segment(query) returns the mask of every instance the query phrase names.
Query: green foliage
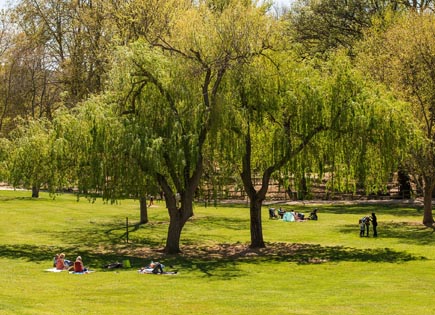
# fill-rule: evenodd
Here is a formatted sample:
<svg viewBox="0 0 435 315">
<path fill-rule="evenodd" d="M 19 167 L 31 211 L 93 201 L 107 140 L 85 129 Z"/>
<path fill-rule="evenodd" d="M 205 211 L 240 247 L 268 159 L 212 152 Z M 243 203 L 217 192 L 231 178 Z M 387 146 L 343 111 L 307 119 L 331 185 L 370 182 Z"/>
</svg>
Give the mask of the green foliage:
<svg viewBox="0 0 435 315">
<path fill-rule="evenodd" d="M 328 63 L 316 59 L 299 61 L 290 53 L 270 53 L 267 59 L 261 57 L 233 74 L 232 81 L 237 88 L 227 95 L 227 103 L 234 105 L 223 112 L 225 127 L 221 129 L 216 151 L 217 159 L 232 161 L 226 165 L 224 161 L 221 168 L 229 167 L 241 173 L 240 157 L 245 151 L 244 141 L 247 133 L 251 133 L 252 153 L 251 165 L 253 174 L 259 177 L 266 168 L 275 165 L 285 166 L 278 176 L 285 187 L 289 186 L 297 190 L 302 189 L 301 182 L 326 179 L 328 187 L 332 191 L 344 191 L 355 192 L 356 188 L 363 186 L 367 193 L 382 191 L 391 174 L 402 157 L 403 147 L 407 144 L 406 137 L 406 117 L 405 104 L 398 101 L 382 87 L 366 79 L 355 69 L 344 54 L 336 53 Z"/>
<path fill-rule="evenodd" d="M 8 156 L 7 167 L 9 175 L 8 182 L 12 185 L 16 187 L 22 186 L 26 188 L 39 187 L 42 185 L 48 185 L 49 188 L 56 183 L 57 176 L 51 176 L 56 173 L 50 163 L 51 159 L 56 152 L 54 147 L 51 146 L 53 138 L 50 132 L 50 125 L 48 121 L 42 120 L 38 121 L 30 121 L 20 126 L 12 136 L 10 147 L 11 151 Z"/>
<path fill-rule="evenodd" d="M 408 143 L 407 151 L 411 158 L 406 161 L 408 167 L 415 175 L 424 177 L 424 186 L 426 198 L 425 215 L 424 221 L 429 225 L 433 223 L 431 200 L 432 191 L 435 186 L 435 180 L 433 140 L 435 132 L 434 106 L 435 96 L 434 92 L 435 82 L 432 65 L 435 61 L 435 43 L 433 35 L 435 30 L 435 21 L 433 15 L 424 13 L 410 12 L 393 18 L 390 23 L 384 27 L 371 30 L 367 35 L 367 40 L 361 43 L 359 50 L 359 66 L 377 80 L 381 81 L 401 99 L 409 103 L 408 113 L 407 132 L 413 141 Z"/>
<path fill-rule="evenodd" d="M 364 29 L 371 27 L 371 21 L 374 16 L 383 16 L 384 11 L 388 8 L 392 8 L 397 9 L 397 1 L 383 1 L 353 0 L 349 1 L 331 0 L 301 0 L 295 2 L 288 17 L 291 27 L 291 31 L 295 38 L 297 44 L 302 46 L 300 50 L 303 55 L 308 54 L 312 55 L 328 53 L 338 48 L 344 48 L 351 49 L 356 41 L 362 38 Z"/>
</svg>

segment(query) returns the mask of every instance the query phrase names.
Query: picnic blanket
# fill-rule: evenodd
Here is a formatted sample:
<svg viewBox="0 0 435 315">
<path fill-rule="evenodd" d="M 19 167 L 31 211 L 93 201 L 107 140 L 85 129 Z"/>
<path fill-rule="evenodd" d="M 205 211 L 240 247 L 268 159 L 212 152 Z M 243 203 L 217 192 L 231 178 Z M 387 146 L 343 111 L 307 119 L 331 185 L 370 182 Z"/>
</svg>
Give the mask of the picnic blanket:
<svg viewBox="0 0 435 315">
<path fill-rule="evenodd" d="M 61 270 L 54 268 L 48 268 L 50 269 L 45 269 L 46 272 L 54 272 L 58 273 L 59 272 L 67 271 L 69 270 Z M 94 272 L 93 270 L 90 270 L 82 272 L 69 271 L 69 273 L 72 274 L 86 274 Z"/>
<path fill-rule="evenodd" d="M 151 268 L 143 268 L 138 270 L 138 273 L 143 274 L 148 274 L 165 275 L 175 275 L 179 273 L 177 271 L 173 271 L 160 273 L 155 273 L 151 272 L 154 270 Z"/>
<path fill-rule="evenodd" d="M 87 274 L 95 272 L 92 270 L 86 270 L 88 271 L 79 272 L 71 271 L 68 273 L 73 274 L 79 274 L 83 275 L 81 274 Z"/>
<path fill-rule="evenodd" d="M 46 272 L 57 272 L 68 271 L 66 270 L 56 269 L 55 267 L 53 268 L 45 269 Z"/>
</svg>

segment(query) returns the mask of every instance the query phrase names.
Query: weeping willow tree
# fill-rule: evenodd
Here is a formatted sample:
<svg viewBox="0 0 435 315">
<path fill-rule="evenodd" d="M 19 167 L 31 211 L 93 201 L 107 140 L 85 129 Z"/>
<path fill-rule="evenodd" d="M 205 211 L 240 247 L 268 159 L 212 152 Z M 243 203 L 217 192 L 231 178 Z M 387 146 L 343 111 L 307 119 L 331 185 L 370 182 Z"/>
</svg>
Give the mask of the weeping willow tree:
<svg viewBox="0 0 435 315">
<path fill-rule="evenodd" d="M 78 189 L 78 194 L 92 198 L 100 197 L 104 200 L 113 202 L 123 198 L 133 198 L 140 200 L 140 223 L 148 223 L 148 217 L 146 203 L 147 195 L 156 193 L 157 185 L 149 174 L 148 167 L 152 168 L 152 159 L 140 165 L 131 156 L 130 152 L 134 146 L 136 139 L 131 136 L 137 132 L 118 115 L 112 102 L 110 95 L 94 96 L 79 107 L 67 112 L 59 113 L 53 123 L 53 128 L 56 138 L 59 143 L 57 168 L 60 174 L 73 173 L 68 177 L 74 179 L 73 187 Z"/>
<path fill-rule="evenodd" d="M 432 211 L 432 198 L 435 185 L 435 148 L 434 144 L 435 132 L 435 78 L 434 74 L 435 56 L 435 17 L 432 13 L 428 13 L 415 11 L 406 13 L 400 16 L 392 16 L 387 22 L 377 24 L 367 35 L 365 41 L 359 46 L 359 65 L 375 79 L 384 83 L 402 100 L 409 102 L 409 118 L 415 125 L 407 132 L 414 137 L 414 141 L 408 144 L 409 157 L 406 161 L 406 166 L 414 176 L 421 179 L 424 196 L 424 207 L 423 224 L 432 227 L 434 223 Z"/>
<path fill-rule="evenodd" d="M 337 174 L 335 185 L 343 189 L 351 183 L 361 182 L 371 191 L 385 184 L 397 160 L 397 145 L 401 134 L 398 130 L 403 126 L 400 104 L 375 86 L 368 83 L 353 69 L 346 57 L 338 55 L 328 63 L 320 63 L 313 61 L 296 62 L 289 54 L 274 53 L 265 58 L 259 58 L 251 64 L 242 66 L 231 78 L 230 85 L 237 86 L 227 97 L 232 107 L 226 111 L 230 114 L 225 121 L 227 128 L 220 136 L 221 148 L 238 168 L 246 192 L 250 200 L 251 247 L 264 247 L 261 220 L 261 207 L 266 197 L 270 178 L 274 172 L 280 170 L 287 174 L 302 178 L 308 174 L 321 174 L 326 171 Z M 253 180 L 256 175 L 261 176 L 261 184 L 256 184 Z"/>
<path fill-rule="evenodd" d="M 129 157 L 143 171 L 155 178 L 163 192 L 170 219 L 165 249 L 167 253 L 180 253 L 180 240 L 182 230 L 189 218 L 193 216 L 193 198 L 203 172 L 203 150 L 209 134 L 215 132 L 222 109 L 221 93 L 221 84 L 226 74 L 236 62 L 243 63 L 268 47 L 267 41 L 271 19 L 267 17 L 265 9 L 250 2 L 229 1 L 217 9 L 206 1 L 195 3 L 188 1 L 167 1 L 154 8 L 158 17 L 162 13 L 168 23 L 162 26 L 150 25 L 143 37 L 130 46 L 120 50 L 113 73 L 113 94 L 117 101 L 118 114 L 131 132 L 131 146 L 128 152 Z"/>
<path fill-rule="evenodd" d="M 132 131 L 107 104 L 111 104 L 107 97 L 95 97 L 73 110 L 59 110 L 52 120 L 41 119 L 24 122 L 12 133 L 10 140 L 3 139 L 0 150 L 1 154 L 2 167 L 1 178 L 16 187 L 32 188 L 32 196 L 37 198 L 41 187 L 54 194 L 68 190 L 76 192 L 78 197 L 85 196 L 90 199 L 100 198 L 112 202 L 124 198 L 133 198 L 141 200 L 141 214 L 140 223 L 146 223 L 148 219 L 145 199 L 147 195 L 156 192 L 157 186 L 147 172 L 131 159 L 129 151 L 133 144 Z"/>
<path fill-rule="evenodd" d="M 50 122 L 46 120 L 32 120 L 27 122 L 23 122 L 11 135 L 10 141 L 5 140 L 1 143 L 8 148 L 8 153 L 4 157 L 4 163 L 5 169 L 4 178 L 8 183 L 14 187 L 22 187 L 32 190 L 32 197 L 39 198 L 39 191 L 42 186 L 48 188 L 56 186 L 56 182 L 59 178 L 55 169 L 51 163 L 50 163 L 56 153 L 56 149 L 53 146 L 54 137 L 53 136 Z"/>
</svg>

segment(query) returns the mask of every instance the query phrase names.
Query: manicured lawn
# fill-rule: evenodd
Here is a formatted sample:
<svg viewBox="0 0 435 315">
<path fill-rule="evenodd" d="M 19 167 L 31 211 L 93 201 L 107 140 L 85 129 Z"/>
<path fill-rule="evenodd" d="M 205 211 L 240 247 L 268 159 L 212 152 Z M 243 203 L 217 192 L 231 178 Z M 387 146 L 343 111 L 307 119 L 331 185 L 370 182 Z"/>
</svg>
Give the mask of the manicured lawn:
<svg viewBox="0 0 435 315">
<path fill-rule="evenodd" d="M 413 207 L 376 205 L 364 206 L 319 206 L 319 221 L 288 223 L 277 220 L 269 220 L 267 208 L 263 212 L 263 230 L 267 248 L 260 251 L 251 251 L 246 248 L 250 238 L 249 225 L 249 210 L 244 206 L 205 207 L 197 204 L 194 217 L 186 226 L 182 235 L 182 256 L 166 257 L 159 250 L 164 246 L 168 224 L 168 216 L 163 202 L 149 209 L 150 224 L 135 227 L 139 215 L 138 202 L 127 200 L 114 204 L 105 204 L 98 200 L 94 203 L 65 194 L 52 199 L 46 194 L 33 201 L 27 191 L 0 191 L 0 314 L 262 314 L 434 314 L 433 298 L 435 294 L 435 234 L 421 226 L 421 213 Z M 70 260 L 81 254 L 85 264 L 97 272 L 85 275 L 45 272 L 51 265 L 54 253 L 64 252 Z M 379 237 L 359 238 L 358 218 L 373 211 L 377 212 Z M 151 260 L 159 260 L 180 272 L 174 276 L 148 275 L 137 274 L 137 269 Z M 132 269 L 103 269 L 104 264 L 130 259 Z M 285 206 L 309 214 L 313 205 Z M 128 244 L 125 225 L 127 216 L 130 223 Z"/>
</svg>

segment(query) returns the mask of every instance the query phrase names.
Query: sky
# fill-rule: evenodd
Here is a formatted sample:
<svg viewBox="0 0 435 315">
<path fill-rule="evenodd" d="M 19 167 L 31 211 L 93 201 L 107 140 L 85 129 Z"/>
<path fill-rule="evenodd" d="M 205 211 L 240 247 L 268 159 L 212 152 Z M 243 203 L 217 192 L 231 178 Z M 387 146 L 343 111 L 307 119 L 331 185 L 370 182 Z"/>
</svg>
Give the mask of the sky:
<svg viewBox="0 0 435 315">
<path fill-rule="evenodd" d="M 9 0 L 0 0 L 0 8 L 5 8 L 7 7 L 7 3 L 11 1 Z"/>
<path fill-rule="evenodd" d="M 0 0 L 0 8 L 6 8 L 8 3 L 10 2 L 12 3 L 16 1 L 17 0 Z M 275 2 L 276 3 L 281 5 L 282 4 L 286 5 L 286 6 L 293 2 L 295 0 L 274 0 Z"/>
</svg>

